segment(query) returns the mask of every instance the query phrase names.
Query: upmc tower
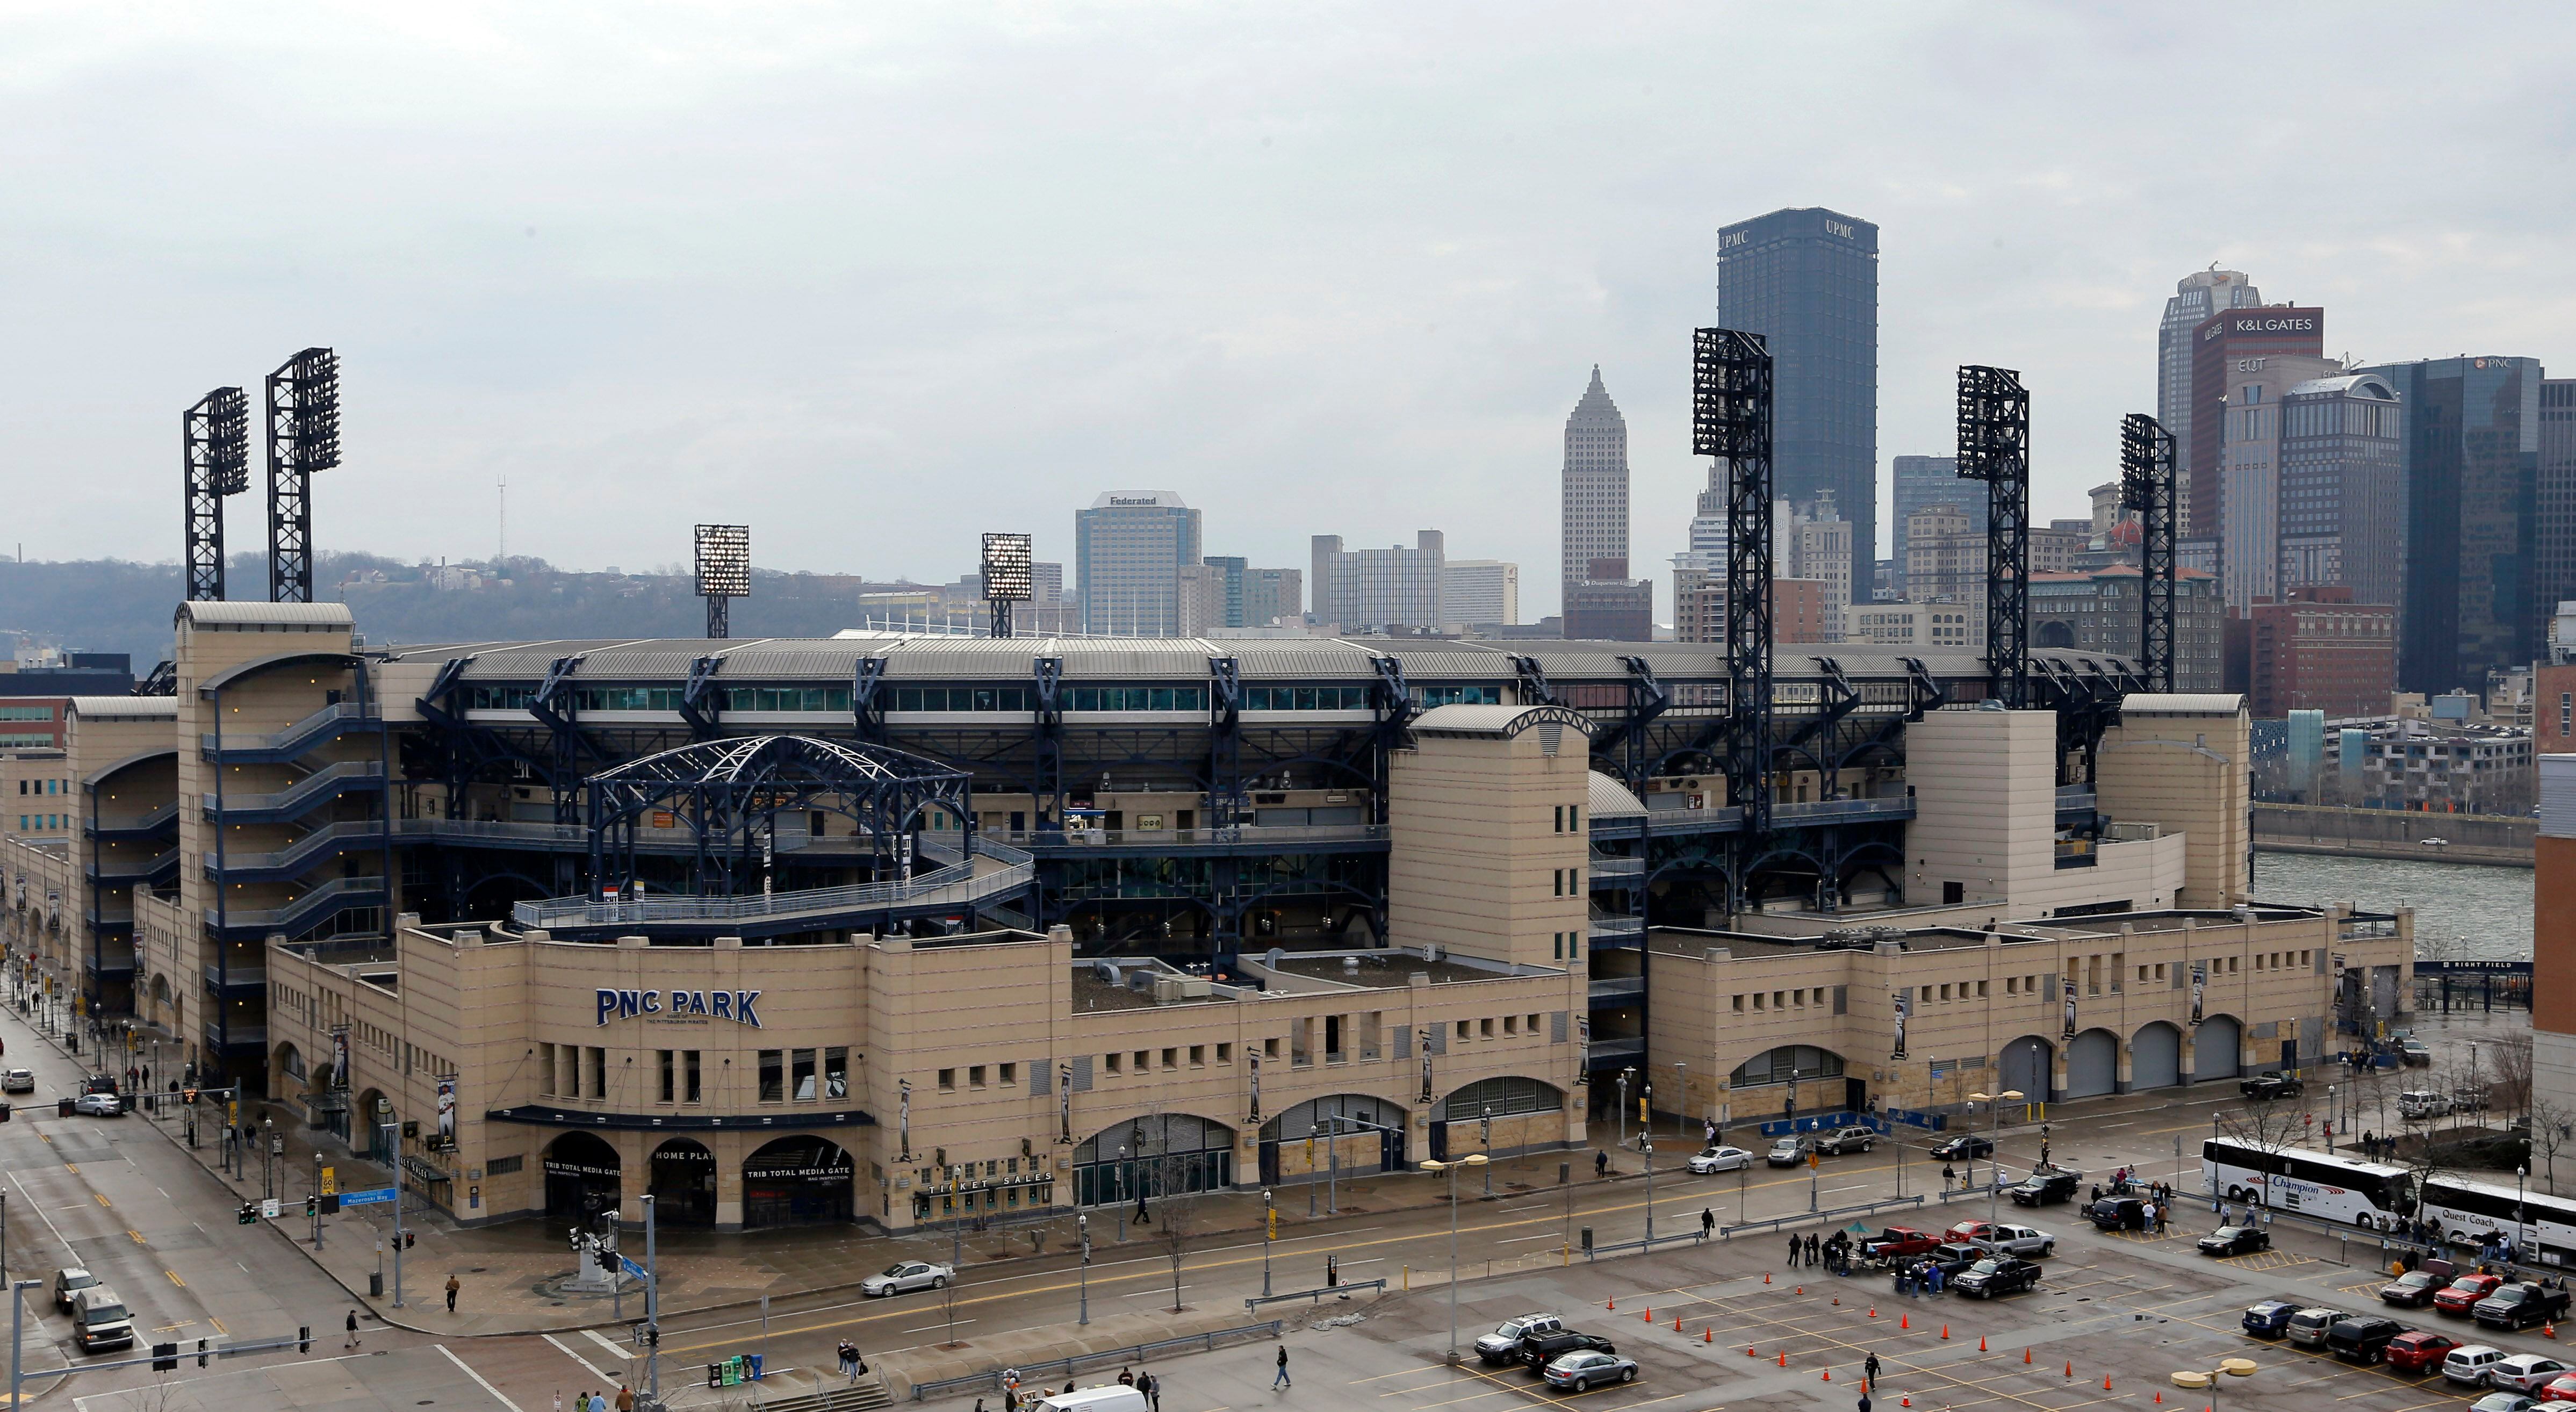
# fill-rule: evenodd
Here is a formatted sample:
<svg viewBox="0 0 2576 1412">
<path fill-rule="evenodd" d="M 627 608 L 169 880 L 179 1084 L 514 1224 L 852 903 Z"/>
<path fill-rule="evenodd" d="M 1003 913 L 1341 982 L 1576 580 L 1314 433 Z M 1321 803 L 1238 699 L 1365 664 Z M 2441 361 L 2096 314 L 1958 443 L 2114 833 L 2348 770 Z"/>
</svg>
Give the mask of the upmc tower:
<svg viewBox="0 0 2576 1412">
<path fill-rule="evenodd" d="M 1857 603 L 1872 600 L 1872 576 L 1866 568 L 1878 555 L 1875 461 L 1878 226 L 1823 208 L 1785 209 L 1724 227 L 1718 232 L 1718 325 L 1764 335 L 1775 365 L 1774 468 L 1776 496 L 1803 507 L 1830 489 L 1842 517 L 1851 522 L 1854 569 L 1850 597 Z"/>
<path fill-rule="evenodd" d="M 2205 318 L 2192 332 L 2191 411 L 2180 539 L 2196 542 L 2183 553 L 2186 564 L 2214 571 L 2218 570 L 2216 546 L 2221 537 L 2222 451 L 2228 440 L 2226 417 L 2239 409 L 2230 405 L 2230 387 L 2247 380 L 2237 374 L 2260 374 L 2266 357 L 2297 355 L 2322 357 L 2323 309 L 2279 306 L 2232 309 Z M 2237 440 L 2270 440 L 2248 429 Z M 2255 413 L 2277 419 L 2277 409 Z"/>
</svg>

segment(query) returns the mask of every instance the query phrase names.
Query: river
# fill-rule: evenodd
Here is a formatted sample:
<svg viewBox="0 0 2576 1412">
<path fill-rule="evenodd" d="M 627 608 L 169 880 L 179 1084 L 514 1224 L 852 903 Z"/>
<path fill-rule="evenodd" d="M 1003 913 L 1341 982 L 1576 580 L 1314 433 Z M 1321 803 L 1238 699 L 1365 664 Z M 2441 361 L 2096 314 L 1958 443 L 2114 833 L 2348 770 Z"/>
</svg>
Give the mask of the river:
<svg viewBox="0 0 2576 1412">
<path fill-rule="evenodd" d="M 2414 907 L 2419 950 L 2435 947 L 2444 959 L 2529 960 L 2533 953 L 2534 871 L 2530 869 L 2258 851 L 2255 856 L 2254 897 L 2263 901 L 2317 905 L 2336 900 L 2352 900 L 2365 912 L 2387 912 L 2402 904 Z"/>
</svg>

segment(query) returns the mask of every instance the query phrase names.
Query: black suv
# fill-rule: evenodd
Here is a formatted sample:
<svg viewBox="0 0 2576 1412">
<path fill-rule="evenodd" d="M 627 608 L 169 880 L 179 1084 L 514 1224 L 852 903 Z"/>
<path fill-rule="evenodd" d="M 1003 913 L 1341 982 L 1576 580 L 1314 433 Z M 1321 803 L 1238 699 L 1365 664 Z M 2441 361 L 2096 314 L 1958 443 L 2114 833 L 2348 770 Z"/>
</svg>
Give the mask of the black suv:
<svg viewBox="0 0 2576 1412">
<path fill-rule="evenodd" d="M 1995 1149 L 1990 1139 L 1980 1136 L 1964 1134 L 1949 1139 L 1931 1148 L 1930 1155 L 1936 1160 L 1951 1161 L 1990 1157 Z"/>
<path fill-rule="evenodd" d="M 2132 1197 L 2107 1197 L 2093 1203 L 2087 1210 L 2087 1216 L 2099 1231 L 2142 1230 L 2145 1224 L 2144 1203 L 2141 1199 Z"/>
<path fill-rule="evenodd" d="M 1978 1262 L 1952 1279 L 1950 1287 L 1963 1296 L 1990 1298 L 2035 1288 L 2041 1275 L 2041 1266 L 2014 1256 L 1995 1256 Z"/>
<path fill-rule="evenodd" d="M 2301 1096 L 2304 1091 L 2304 1084 L 2299 1078 L 2276 1071 L 2268 1071 L 2240 1082 L 2240 1092 L 2248 1099 L 2262 1100 Z"/>
<path fill-rule="evenodd" d="M 2081 1184 L 2081 1174 L 2072 1172 L 2037 1173 L 2006 1189 L 2006 1194 L 2016 1205 L 2033 1206 L 2052 1204 L 2072 1199 Z"/>
<path fill-rule="evenodd" d="M 2336 1357 L 2359 1364 L 2373 1364 L 2381 1361 L 2388 1343 L 2407 1327 L 2393 1319 L 2376 1316 L 2354 1316 L 2337 1321 L 2327 1332 L 2327 1345 Z"/>
<path fill-rule="evenodd" d="M 1605 1337 L 1567 1329 L 1524 1338 L 1520 1346 L 1520 1358 L 1532 1371 L 1541 1371 L 1551 1362 L 1564 1354 L 1588 1350 L 1615 1353 L 1614 1343 Z"/>
</svg>

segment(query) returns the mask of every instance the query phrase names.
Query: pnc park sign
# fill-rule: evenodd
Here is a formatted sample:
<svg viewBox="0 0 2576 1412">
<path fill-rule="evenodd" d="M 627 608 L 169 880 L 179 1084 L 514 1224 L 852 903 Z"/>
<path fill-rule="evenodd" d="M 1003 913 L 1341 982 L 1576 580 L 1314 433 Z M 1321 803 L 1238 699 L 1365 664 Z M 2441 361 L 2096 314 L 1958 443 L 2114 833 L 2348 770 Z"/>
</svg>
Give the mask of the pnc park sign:
<svg viewBox="0 0 2576 1412">
<path fill-rule="evenodd" d="M 611 1020 L 646 1017 L 730 1019 L 756 1029 L 764 1026 L 757 1009 L 760 990 L 641 990 L 600 988 L 596 990 L 596 1026 L 605 1027 Z"/>
</svg>

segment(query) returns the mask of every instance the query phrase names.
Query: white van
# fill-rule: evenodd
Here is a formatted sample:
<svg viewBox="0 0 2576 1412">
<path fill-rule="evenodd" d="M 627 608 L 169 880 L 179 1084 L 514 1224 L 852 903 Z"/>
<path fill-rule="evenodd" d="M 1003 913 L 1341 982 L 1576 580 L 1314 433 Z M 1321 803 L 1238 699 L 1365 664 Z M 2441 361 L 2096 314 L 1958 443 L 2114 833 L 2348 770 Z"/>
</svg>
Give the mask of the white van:
<svg viewBox="0 0 2576 1412">
<path fill-rule="evenodd" d="M 1133 1387 L 1114 1383 L 1106 1385 L 1046 1396 L 1040 1400 L 1040 1407 L 1047 1412 L 1149 1412 L 1147 1399 Z"/>
<path fill-rule="evenodd" d="M 102 1284 L 80 1290 L 73 1298 L 73 1320 L 76 1342 L 82 1351 L 93 1353 L 110 1349 L 130 1347 L 135 1342 L 131 1319 L 119 1296 Z"/>
</svg>

